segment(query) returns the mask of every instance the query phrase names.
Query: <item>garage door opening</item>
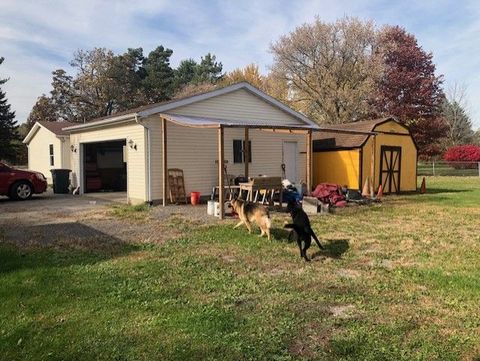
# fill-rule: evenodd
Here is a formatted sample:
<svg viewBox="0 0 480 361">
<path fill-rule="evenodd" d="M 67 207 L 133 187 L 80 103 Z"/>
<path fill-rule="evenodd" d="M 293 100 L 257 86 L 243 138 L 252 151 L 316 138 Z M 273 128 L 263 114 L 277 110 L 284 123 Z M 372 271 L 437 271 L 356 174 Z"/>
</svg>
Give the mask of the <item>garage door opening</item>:
<svg viewBox="0 0 480 361">
<path fill-rule="evenodd" d="M 127 189 L 127 173 L 126 160 L 124 155 L 126 142 L 125 140 L 119 140 L 117 141 L 111 141 L 91 143 L 86 143 L 83 145 L 84 153 L 84 162 L 83 166 L 84 174 L 84 183 L 85 193 L 100 192 L 125 192 Z"/>
</svg>

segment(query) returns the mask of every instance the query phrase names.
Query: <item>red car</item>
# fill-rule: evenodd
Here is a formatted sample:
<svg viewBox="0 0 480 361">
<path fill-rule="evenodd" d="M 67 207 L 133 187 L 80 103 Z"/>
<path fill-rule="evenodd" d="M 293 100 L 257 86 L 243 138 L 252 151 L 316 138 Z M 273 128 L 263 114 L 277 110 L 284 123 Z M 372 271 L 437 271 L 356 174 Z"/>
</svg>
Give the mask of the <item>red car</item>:
<svg viewBox="0 0 480 361">
<path fill-rule="evenodd" d="M 47 181 L 45 177 L 42 173 L 38 172 L 23 170 L 12 168 L 0 162 L 0 195 L 4 195 L 17 200 L 25 200 L 31 198 L 32 194 L 39 194 L 45 192 L 47 188 Z"/>
</svg>

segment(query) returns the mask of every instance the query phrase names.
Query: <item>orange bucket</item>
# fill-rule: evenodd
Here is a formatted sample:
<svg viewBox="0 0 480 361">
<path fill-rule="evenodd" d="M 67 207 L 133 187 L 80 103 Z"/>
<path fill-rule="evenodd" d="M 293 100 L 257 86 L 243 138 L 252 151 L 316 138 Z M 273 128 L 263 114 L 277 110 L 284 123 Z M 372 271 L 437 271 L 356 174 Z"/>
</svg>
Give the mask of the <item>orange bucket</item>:
<svg viewBox="0 0 480 361">
<path fill-rule="evenodd" d="M 199 204 L 200 200 L 200 192 L 191 192 L 190 196 L 191 198 L 191 204 L 195 206 L 195 205 Z"/>
</svg>

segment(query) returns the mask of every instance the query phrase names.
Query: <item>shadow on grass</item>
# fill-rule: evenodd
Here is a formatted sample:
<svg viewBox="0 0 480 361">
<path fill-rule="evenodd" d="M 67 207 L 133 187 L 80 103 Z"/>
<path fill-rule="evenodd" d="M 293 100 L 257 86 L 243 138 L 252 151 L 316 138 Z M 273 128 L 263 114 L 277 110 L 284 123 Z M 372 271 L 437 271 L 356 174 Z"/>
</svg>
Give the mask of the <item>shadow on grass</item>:
<svg viewBox="0 0 480 361">
<path fill-rule="evenodd" d="M 321 240 L 321 242 L 324 247 L 324 249 L 316 252 L 312 254 L 312 258 L 321 257 L 321 256 L 326 257 L 337 259 L 341 258 L 343 254 L 347 252 L 349 248 L 349 243 L 347 239 L 335 239 L 331 240 L 326 240 L 326 242 Z M 312 245 L 316 244 L 313 241 Z"/>
<path fill-rule="evenodd" d="M 0 273 L 6 273 L 22 269 L 30 269 L 50 267 L 65 267 L 78 264 L 80 265 L 91 264 L 117 257 L 138 250 L 139 246 L 128 244 L 117 238 L 77 222 L 70 222 L 30 226 L 20 225 L 3 229 L 0 235 Z"/>
<path fill-rule="evenodd" d="M 474 190 L 468 189 L 457 189 L 437 188 L 428 188 L 428 186 L 425 194 L 433 194 L 454 193 L 458 193 L 471 192 Z M 417 191 L 403 192 L 400 193 L 400 195 L 405 196 L 417 196 L 422 195 L 418 189 Z"/>
<path fill-rule="evenodd" d="M 432 194 L 451 193 L 456 193 L 471 192 L 474 190 L 468 189 L 452 189 L 434 188 L 427 188 L 426 193 L 427 194 Z"/>
<path fill-rule="evenodd" d="M 271 229 L 271 233 L 274 239 L 279 241 L 286 242 L 290 243 L 295 241 L 295 237 L 293 236 L 289 237 L 291 230 L 283 228 L 273 228 Z"/>
<path fill-rule="evenodd" d="M 349 247 L 349 243 L 347 239 L 334 239 L 332 240 L 320 240 L 320 242 L 324 247 L 326 249 L 318 251 L 312 255 L 312 259 L 313 258 L 321 256 L 325 257 L 336 258 L 336 259 L 341 258 L 344 253 L 348 251 Z M 273 228 L 271 232 L 275 240 L 290 243 L 295 243 L 297 238 L 295 234 L 292 234 L 291 230 L 283 228 Z M 315 242 L 312 237 L 312 242 L 311 247 L 317 247 Z"/>
</svg>

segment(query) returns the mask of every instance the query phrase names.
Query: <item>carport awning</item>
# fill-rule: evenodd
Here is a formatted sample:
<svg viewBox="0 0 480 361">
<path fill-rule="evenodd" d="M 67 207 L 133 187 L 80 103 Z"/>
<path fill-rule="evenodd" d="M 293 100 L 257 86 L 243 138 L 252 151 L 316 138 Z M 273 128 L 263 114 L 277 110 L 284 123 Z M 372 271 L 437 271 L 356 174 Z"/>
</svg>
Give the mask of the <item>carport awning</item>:
<svg viewBox="0 0 480 361">
<path fill-rule="evenodd" d="M 198 128 L 217 128 L 221 127 L 240 128 L 269 129 L 301 130 L 316 130 L 320 127 L 305 124 L 293 123 L 289 124 L 284 122 L 274 122 L 262 120 L 236 120 L 193 116 L 189 116 L 173 114 L 160 114 L 160 117 L 165 119 L 170 122 L 183 126 Z"/>
</svg>

